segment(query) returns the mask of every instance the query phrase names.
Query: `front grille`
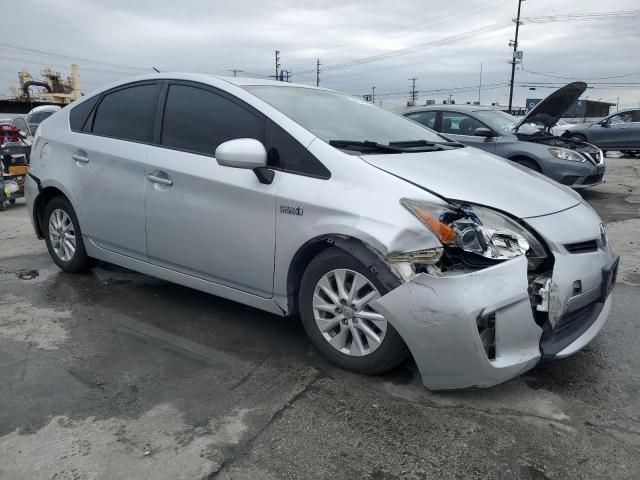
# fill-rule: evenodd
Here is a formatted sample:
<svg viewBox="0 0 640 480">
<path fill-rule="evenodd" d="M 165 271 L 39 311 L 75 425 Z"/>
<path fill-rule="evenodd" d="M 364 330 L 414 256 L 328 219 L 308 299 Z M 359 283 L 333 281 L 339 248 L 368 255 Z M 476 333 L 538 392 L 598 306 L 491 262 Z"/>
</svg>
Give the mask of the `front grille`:
<svg viewBox="0 0 640 480">
<path fill-rule="evenodd" d="M 540 345 L 543 355 L 542 359 L 548 359 L 552 358 L 586 332 L 593 324 L 602 310 L 603 304 L 597 301 L 576 310 L 564 314 L 553 329 L 548 325 L 546 326 L 541 339 Z"/>
<path fill-rule="evenodd" d="M 568 244 L 564 245 L 569 253 L 576 254 L 594 252 L 598 250 L 598 245 L 597 240 L 591 240 L 587 241 Z"/>
<path fill-rule="evenodd" d="M 598 183 L 602 182 L 603 178 L 603 174 L 598 174 L 600 175 L 593 175 L 586 177 L 583 183 L 586 184 L 591 184 Z"/>
<path fill-rule="evenodd" d="M 597 164 L 595 165 L 599 165 L 604 162 L 602 161 L 604 160 L 602 152 L 598 152 L 594 153 L 590 153 L 588 154 L 592 160 Z"/>
<path fill-rule="evenodd" d="M 561 339 L 572 334 L 574 332 L 590 325 L 584 325 L 592 319 L 594 311 L 602 305 L 600 303 L 594 302 L 579 309 L 565 314 L 561 317 L 558 323 L 553 330 L 553 334 L 556 339 Z"/>
<path fill-rule="evenodd" d="M 569 175 L 570 176 L 564 176 L 559 182 L 565 185 L 572 185 L 577 181 L 578 177 Z"/>
</svg>

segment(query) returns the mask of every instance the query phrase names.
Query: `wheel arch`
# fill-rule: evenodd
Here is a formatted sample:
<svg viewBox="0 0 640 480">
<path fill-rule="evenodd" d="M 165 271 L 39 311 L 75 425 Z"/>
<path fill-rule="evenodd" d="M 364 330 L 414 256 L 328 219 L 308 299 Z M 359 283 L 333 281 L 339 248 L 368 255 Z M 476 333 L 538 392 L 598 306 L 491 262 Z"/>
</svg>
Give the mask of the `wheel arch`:
<svg viewBox="0 0 640 480">
<path fill-rule="evenodd" d="M 520 161 L 524 161 L 531 162 L 536 165 L 538 173 L 543 171 L 542 167 L 540 163 L 537 159 L 532 156 L 523 154 L 515 154 L 517 155 L 513 155 L 508 158 L 509 160 L 517 163 Z"/>
<path fill-rule="evenodd" d="M 293 315 L 298 313 L 298 294 L 302 276 L 310 262 L 321 252 L 332 247 L 340 248 L 351 255 L 373 273 L 390 290 L 401 284 L 399 278 L 395 276 L 384 261 L 384 256 L 375 247 L 356 237 L 339 234 L 324 234 L 313 238 L 302 245 L 293 256 L 288 269 L 286 282 L 288 314 Z"/>
<path fill-rule="evenodd" d="M 44 238 L 44 220 L 43 216 L 49 202 L 54 198 L 60 196 L 66 199 L 71 203 L 71 201 L 67 195 L 61 190 L 55 186 L 47 186 L 40 191 L 34 202 L 33 211 L 34 224 L 38 238 Z"/>
</svg>

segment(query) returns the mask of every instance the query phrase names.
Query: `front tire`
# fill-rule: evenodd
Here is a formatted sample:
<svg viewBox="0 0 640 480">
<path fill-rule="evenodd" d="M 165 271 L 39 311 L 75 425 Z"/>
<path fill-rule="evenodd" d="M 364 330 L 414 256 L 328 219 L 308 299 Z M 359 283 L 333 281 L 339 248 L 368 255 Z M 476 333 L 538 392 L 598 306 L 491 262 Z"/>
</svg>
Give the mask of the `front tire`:
<svg viewBox="0 0 640 480">
<path fill-rule="evenodd" d="M 339 367 L 359 373 L 376 374 L 391 370 L 407 358 L 408 350 L 401 337 L 385 317 L 369 305 L 389 291 L 376 276 L 361 263 L 343 250 L 333 247 L 323 251 L 311 261 L 303 275 L 299 295 L 299 307 L 301 319 L 308 336 L 324 357 Z"/>
<path fill-rule="evenodd" d="M 83 241 L 79 224 L 74 209 L 66 198 L 59 196 L 52 199 L 45 208 L 43 226 L 45 241 L 51 258 L 61 270 L 70 273 L 80 273 L 88 271 L 95 265 L 95 261 L 87 255 Z"/>
</svg>

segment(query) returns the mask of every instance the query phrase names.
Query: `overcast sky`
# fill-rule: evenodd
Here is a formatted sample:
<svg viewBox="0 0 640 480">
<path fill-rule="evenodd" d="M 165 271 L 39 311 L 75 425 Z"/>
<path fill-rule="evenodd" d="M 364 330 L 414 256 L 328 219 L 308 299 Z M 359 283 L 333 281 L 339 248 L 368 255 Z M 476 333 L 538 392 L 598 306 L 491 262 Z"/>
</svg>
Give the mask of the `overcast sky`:
<svg viewBox="0 0 640 480">
<path fill-rule="evenodd" d="M 320 73 L 320 85 L 354 94 L 366 94 L 375 86 L 377 99 L 387 105 L 407 102 L 411 77 L 418 77 L 419 102 L 429 99 L 441 100 L 451 94 L 457 102 L 477 100 L 480 66 L 483 62 L 482 103 L 508 103 L 508 88 L 499 84 L 508 82 L 510 73 L 508 41 L 513 37 L 517 0 L 384 1 L 380 0 L 235 0 L 231 1 L 195 0 L 24 0 L 12 3 L 11 14 L 4 8 L 1 43 L 107 63 L 102 64 L 51 56 L 0 46 L 0 94 L 9 95 L 9 86 L 17 84 L 17 71 L 24 68 L 37 78 L 43 66 L 50 66 L 68 76 L 70 63 L 79 63 L 84 93 L 108 83 L 157 67 L 163 70 L 187 71 L 231 75 L 227 70 L 240 69 L 252 75 L 274 75 L 274 50 L 280 50 L 282 67 L 292 71 L 293 82 L 315 84 L 316 57 L 329 69 Z M 631 87 L 593 85 L 585 96 L 630 106 L 640 105 L 640 27 L 640 17 L 536 23 L 525 17 L 634 10 L 639 6 L 637 0 L 613 0 L 606 2 L 591 0 L 526 0 L 521 7 L 524 24 L 520 31 L 520 47 L 524 52 L 525 70 L 595 82 L 623 82 L 639 84 Z M 566 80 L 518 70 L 515 81 L 538 86 L 535 92 L 524 86 L 516 87 L 514 104 L 522 106 L 525 98 L 547 96 L 552 90 L 544 84 Z M 409 53 L 341 68 L 331 68 L 346 62 L 391 53 L 425 44 Z"/>
</svg>

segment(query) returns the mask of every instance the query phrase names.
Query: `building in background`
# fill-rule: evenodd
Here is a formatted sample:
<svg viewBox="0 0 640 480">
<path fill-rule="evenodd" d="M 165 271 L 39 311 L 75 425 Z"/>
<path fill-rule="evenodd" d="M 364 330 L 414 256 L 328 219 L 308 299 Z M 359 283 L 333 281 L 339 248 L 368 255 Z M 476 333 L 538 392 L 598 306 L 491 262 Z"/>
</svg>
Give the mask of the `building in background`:
<svg viewBox="0 0 640 480">
<path fill-rule="evenodd" d="M 586 99 L 582 100 L 582 99 L 575 102 L 567 111 L 564 115 L 565 118 L 600 118 L 609 115 L 610 108 L 616 105 L 612 103 Z M 543 99 L 526 99 L 526 111 L 528 111 Z"/>
<path fill-rule="evenodd" d="M 70 76 L 64 79 L 61 74 L 48 67 L 43 69 L 41 73 L 41 78 L 36 79 L 27 70 L 18 71 L 18 86 L 11 88 L 12 98 L 0 100 L 0 113 L 26 113 L 35 107 L 45 105 L 55 105 L 64 106 L 81 97 L 80 78 L 78 65 L 72 63 Z"/>
</svg>

